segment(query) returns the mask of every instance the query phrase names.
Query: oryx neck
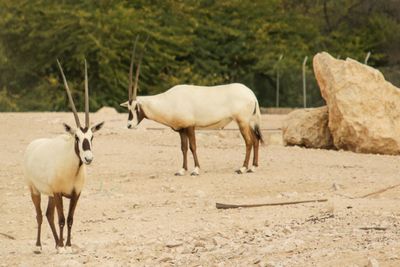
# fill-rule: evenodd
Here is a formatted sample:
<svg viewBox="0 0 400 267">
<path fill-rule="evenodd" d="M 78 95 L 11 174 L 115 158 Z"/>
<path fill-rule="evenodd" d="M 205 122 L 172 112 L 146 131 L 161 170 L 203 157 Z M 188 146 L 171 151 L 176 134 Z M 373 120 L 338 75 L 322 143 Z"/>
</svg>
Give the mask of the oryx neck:
<svg viewBox="0 0 400 267">
<path fill-rule="evenodd" d="M 157 117 L 154 112 L 153 110 L 156 105 L 157 101 L 156 95 L 152 96 L 142 96 L 139 98 L 138 99 L 138 105 L 140 106 L 139 110 L 138 117 L 141 121 L 144 118 L 152 120 L 157 121 Z"/>
<path fill-rule="evenodd" d="M 77 167 L 79 172 L 79 169 L 82 165 L 83 163 L 79 155 L 79 145 L 75 138 L 75 134 L 74 136 L 68 136 L 70 145 L 73 147 L 71 147 L 71 151 L 73 150 L 74 155 L 73 157 L 77 160 L 78 164 L 79 165 Z"/>
</svg>

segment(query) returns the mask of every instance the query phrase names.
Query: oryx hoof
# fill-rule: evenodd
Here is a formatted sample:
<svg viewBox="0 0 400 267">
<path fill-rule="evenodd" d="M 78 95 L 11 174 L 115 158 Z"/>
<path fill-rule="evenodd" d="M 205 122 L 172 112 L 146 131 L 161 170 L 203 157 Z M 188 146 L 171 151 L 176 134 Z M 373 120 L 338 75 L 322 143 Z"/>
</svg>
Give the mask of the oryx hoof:
<svg viewBox="0 0 400 267">
<path fill-rule="evenodd" d="M 175 176 L 184 176 L 186 171 L 183 167 L 182 169 L 180 169 L 177 173 L 176 171 Z"/>
<path fill-rule="evenodd" d="M 237 174 L 242 174 L 246 173 L 247 169 L 246 167 L 242 167 L 237 170 L 236 171 Z"/>
<path fill-rule="evenodd" d="M 65 249 L 65 253 L 69 254 L 73 254 L 73 251 L 71 246 L 66 246 Z"/>
<path fill-rule="evenodd" d="M 199 176 L 199 167 L 195 167 L 193 171 L 191 172 L 191 176 Z"/>
<path fill-rule="evenodd" d="M 42 252 L 42 246 L 38 245 L 37 245 L 33 251 L 34 254 L 41 254 Z"/>
<path fill-rule="evenodd" d="M 253 165 L 252 167 L 247 170 L 247 173 L 255 173 L 255 172 L 257 168 L 258 167 Z"/>
<path fill-rule="evenodd" d="M 56 249 L 58 254 L 66 254 L 66 250 L 65 247 L 61 246 L 57 246 Z"/>
</svg>

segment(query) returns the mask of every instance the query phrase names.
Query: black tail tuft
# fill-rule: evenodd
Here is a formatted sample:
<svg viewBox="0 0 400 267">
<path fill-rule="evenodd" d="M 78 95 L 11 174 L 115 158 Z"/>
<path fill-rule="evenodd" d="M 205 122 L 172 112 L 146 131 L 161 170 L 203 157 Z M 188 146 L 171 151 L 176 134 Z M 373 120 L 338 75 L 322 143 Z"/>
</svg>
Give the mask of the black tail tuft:
<svg viewBox="0 0 400 267">
<path fill-rule="evenodd" d="M 263 137 L 260 129 L 258 125 L 255 125 L 254 129 L 253 130 L 255 135 L 258 141 L 259 139 L 261 143 L 264 143 Z"/>
</svg>

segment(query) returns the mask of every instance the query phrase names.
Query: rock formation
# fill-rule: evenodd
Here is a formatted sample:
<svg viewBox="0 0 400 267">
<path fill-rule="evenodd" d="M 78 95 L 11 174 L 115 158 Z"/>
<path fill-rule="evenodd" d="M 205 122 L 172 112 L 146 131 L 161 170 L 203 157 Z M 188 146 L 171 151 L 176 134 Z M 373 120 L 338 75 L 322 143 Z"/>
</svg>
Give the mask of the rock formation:
<svg viewBox="0 0 400 267">
<path fill-rule="evenodd" d="M 304 109 L 297 110 L 290 113 L 285 121 L 282 129 L 283 131 L 283 140 L 285 145 L 297 145 L 309 148 L 332 148 L 333 146 L 332 137 L 328 128 L 328 108 L 324 106 L 325 107 Z"/>
<path fill-rule="evenodd" d="M 327 102 L 329 117 L 329 121 L 328 125 L 333 138 L 333 142 L 336 148 L 358 152 L 368 153 L 391 154 L 400 154 L 400 90 L 385 80 L 382 74 L 377 70 L 351 59 L 342 60 L 338 60 L 334 58 L 327 53 L 323 52 L 316 55 L 313 60 L 314 71 L 323 97 Z"/>
</svg>

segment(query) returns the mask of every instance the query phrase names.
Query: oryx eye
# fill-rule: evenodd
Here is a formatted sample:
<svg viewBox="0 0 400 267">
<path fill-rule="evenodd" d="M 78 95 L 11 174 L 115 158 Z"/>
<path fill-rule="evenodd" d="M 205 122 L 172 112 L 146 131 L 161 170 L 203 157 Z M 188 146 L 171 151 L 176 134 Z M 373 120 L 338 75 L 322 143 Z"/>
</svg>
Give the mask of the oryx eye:
<svg viewBox="0 0 400 267">
<path fill-rule="evenodd" d="M 79 140 L 78 136 L 75 136 L 75 141 L 78 142 Z"/>
</svg>

